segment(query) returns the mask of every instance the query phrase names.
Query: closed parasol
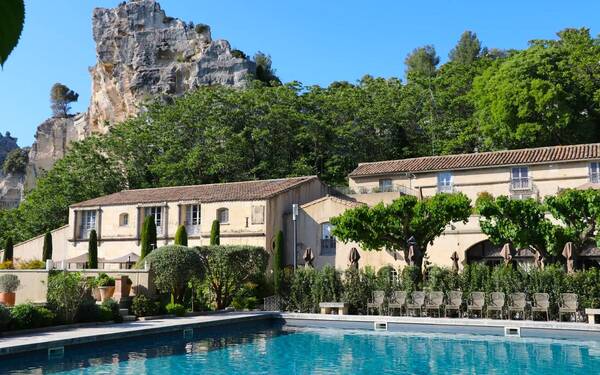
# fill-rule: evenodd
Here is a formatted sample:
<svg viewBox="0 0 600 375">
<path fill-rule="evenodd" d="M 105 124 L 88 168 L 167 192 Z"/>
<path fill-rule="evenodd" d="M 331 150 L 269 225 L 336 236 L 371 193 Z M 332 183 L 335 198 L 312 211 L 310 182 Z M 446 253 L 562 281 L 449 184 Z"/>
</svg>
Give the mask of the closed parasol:
<svg viewBox="0 0 600 375">
<path fill-rule="evenodd" d="M 314 267 L 313 263 L 315 258 L 314 252 L 313 252 L 311 247 L 307 247 L 304 252 L 303 257 L 305 264 L 305 268 L 312 268 Z"/>
<path fill-rule="evenodd" d="M 354 246 L 353 249 L 352 247 L 349 254 L 349 258 L 350 267 L 354 267 L 354 268 L 358 269 L 359 265 L 360 255 L 358 251 Z"/>
<path fill-rule="evenodd" d="M 501 250 L 501 254 L 504 261 L 504 264 L 508 266 L 511 263 L 512 259 L 512 254 L 511 247 L 510 243 L 505 243 Z"/>
<path fill-rule="evenodd" d="M 459 263 L 459 257 L 457 252 L 455 251 L 454 251 L 450 259 L 452 260 L 452 269 L 454 272 L 458 272 L 459 270 L 459 266 L 458 261 Z"/>
<path fill-rule="evenodd" d="M 562 256 L 566 258 L 567 262 L 567 273 L 573 273 L 574 271 L 574 261 L 573 246 L 572 242 L 567 242 L 564 247 L 563 249 Z"/>
</svg>

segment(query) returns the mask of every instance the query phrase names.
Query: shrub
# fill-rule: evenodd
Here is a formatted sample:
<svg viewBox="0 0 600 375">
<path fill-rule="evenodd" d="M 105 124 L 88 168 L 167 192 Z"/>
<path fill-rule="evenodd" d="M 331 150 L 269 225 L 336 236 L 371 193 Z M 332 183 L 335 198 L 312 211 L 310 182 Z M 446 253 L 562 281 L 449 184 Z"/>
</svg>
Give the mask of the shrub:
<svg viewBox="0 0 600 375">
<path fill-rule="evenodd" d="M 52 309 L 57 312 L 59 318 L 66 322 L 73 322 L 84 300 L 86 293 L 86 285 L 79 272 L 70 272 L 64 271 L 53 273 L 49 276 L 48 283 L 47 300 Z"/>
<path fill-rule="evenodd" d="M 120 322 L 124 321 L 120 313 L 120 307 L 118 303 L 113 299 L 108 299 L 104 301 L 103 301 L 101 306 L 106 309 L 110 309 L 112 316 L 112 320 L 115 322 Z"/>
<path fill-rule="evenodd" d="M 247 282 L 240 289 L 236 294 L 231 302 L 231 306 L 238 310 L 251 309 L 255 309 L 258 303 L 258 299 L 257 295 L 258 289 L 257 290 L 258 284 L 251 282 Z"/>
<path fill-rule="evenodd" d="M 313 288 L 315 281 L 317 271 L 311 268 L 299 268 L 294 272 L 291 283 L 290 298 L 290 303 L 292 310 L 302 312 L 315 312 L 316 310 L 315 304 L 313 298 Z"/>
<path fill-rule="evenodd" d="M 152 252 L 147 258 L 154 275 L 154 282 L 157 288 L 163 292 L 171 293 L 175 302 L 182 303 L 187 284 L 194 275 L 198 275 L 201 271 L 201 267 L 199 254 L 193 249 L 183 246 L 172 245 L 162 247 Z"/>
<path fill-rule="evenodd" d="M 174 240 L 174 244 L 177 245 L 184 246 L 188 246 L 188 238 L 186 229 L 184 225 L 180 225 L 177 230 L 175 234 Z"/>
<path fill-rule="evenodd" d="M 27 329 L 44 327 L 52 325 L 56 315 L 51 311 L 45 308 L 35 306 L 29 303 L 24 304 L 20 304 L 14 307 L 11 311 L 11 325 L 17 329 Z"/>
<path fill-rule="evenodd" d="M 109 276 L 105 273 L 100 273 L 96 279 L 96 286 L 100 287 L 115 286 L 115 280 L 113 277 Z"/>
<path fill-rule="evenodd" d="M 144 220 L 142 227 L 141 236 L 141 254 L 140 261 L 150 254 L 150 253 L 157 243 L 157 237 L 155 221 L 153 216 L 147 216 Z"/>
<path fill-rule="evenodd" d="M 45 269 L 46 266 L 44 262 L 38 259 L 31 259 L 29 260 L 19 260 L 16 264 L 16 268 L 19 269 Z"/>
<path fill-rule="evenodd" d="M 2 304 L 0 304 L 0 331 L 6 330 L 9 325 L 11 320 L 11 314 L 9 309 Z"/>
<path fill-rule="evenodd" d="M 131 307 L 132 311 L 136 316 L 140 317 L 156 315 L 158 312 L 158 308 L 155 302 L 150 299 L 144 294 L 139 294 L 134 297 L 132 301 L 132 305 Z"/>
<path fill-rule="evenodd" d="M 18 276 L 11 274 L 3 274 L 5 275 L 0 275 L 0 292 L 13 293 L 18 289 L 20 285 L 20 281 L 18 277 Z"/>
<path fill-rule="evenodd" d="M 327 265 L 315 274 L 314 284 L 312 289 L 313 297 L 315 304 L 317 309 L 320 302 L 336 302 L 340 300 L 342 295 L 342 285 L 340 275 L 333 266 Z"/>
<path fill-rule="evenodd" d="M 53 246 L 52 243 L 52 234 L 48 231 L 45 235 L 44 239 L 43 248 L 42 259 L 44 262 L 49 259 L 52 259 Z"/>
<path fill-rule="evenodd" d="M 173 314 L 179 317 L 181 317 L 185 315 L 186 310 L 184 306 L 180 304 L 174 303 L 170 303 L 165 306 L 165 308 L 167 313 L 169 314 Z"/>
<path fill-rule="evenodd" d="M 216 309 L 222 309 L 226 307 L 231 303 L 233 298 L 244 284 L 249 281 L 253 281 L 263 277 L 265 272 L 268 260 L 268 254 L 262 247 L 244 246 L 208 246 L 198 248 L 202 265 L 205 272 L 205 277 L 209 293 L 211 298 L 215 303 Z"/>
<path fill-rule="evenodd" d="M 402 289 L 406 291 L 408 295 L 413 291 L 420 289 L 419 281 L 421 274 L 420 269 L 415 266 L 407 266 L 402 269 L 400 282 Z"/>
<path fill-rule="evenodd" d="M 90 233 L 88 243 L 88 267 L 92 269 L 98 269 L 98 252 L 97 235 L 96 230 L 92 229 Z"/>
<path fill-rule="evenodd" d="M 210 242 L 209 242 L 211 246 L 215 246 L 220 245 L 220 222 L 217 220 L 213 220 L 211 227 L 210 238 Z"/>
<path fill-rule="evenodd" d="M 206 32 L 210 30 L 210 28 L 208 25 L 204 24 L 197 24 L 194 29 L 195 29 L 196 33 L 201 34 Z"/>
<path fill-rule="evenodd" d="M 0 269 L 14 269 L 14 266 L 13 261 L 9 260 L 5 261 L 0 263 Z"/>
<path fill-rule="evenodd" d="M 364 272 L 350 266 L 344 273 L 343 288 L 344 289 L 343 296 L 343 300 L 349 303 L 350 307 L 350 312 L 361 314 L 366 314 L 366 302 L 370 299 L 372 291 L 372 283 L 364 278 Z"/>
<path fill-rule="evenodd" d="M 6 240 L 4 254 L 4 261 L 12 261 L 13 259 L 13 251 L 14 247 L 12 237 L 9 236 Z"/>
<path fill-rule="evenodd" d="M 276 294 L 280 294 L 281 290 L 282 275 L 283 261 L 284 241 L 283 232 L 279 231 L 276 236 L 275 241 L 274 247 L 273 268 L 273 280 L 274 290 Z"/>
<path fill-rule="evenodd" d="M 231 55 L 236 58 L 245 59 L 247 59 L 248 58 L 246 54 L 242 51 L 238 49 L 234 49 L 231 51 Z"/>
<path fill-rule="evenodd" d="M 111 308 L 110 307 L 101 305 L 102 306 L 96 307 L 98 312 L 98 316 L 97 320 L 103 322 L 107 322 L 113 320 L 114 320 L 114 314 Z"/>
</svg>

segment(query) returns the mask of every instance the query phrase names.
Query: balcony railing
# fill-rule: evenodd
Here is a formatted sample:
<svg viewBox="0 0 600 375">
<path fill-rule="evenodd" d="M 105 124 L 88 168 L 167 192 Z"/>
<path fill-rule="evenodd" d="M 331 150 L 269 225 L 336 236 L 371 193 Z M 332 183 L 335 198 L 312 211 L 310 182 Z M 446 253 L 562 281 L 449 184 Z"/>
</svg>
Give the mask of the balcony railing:
<svg viewBox="0 0 600 375">
<path fill-rule="evenodd" d="M 528 177 L 522 177 L 520 178 L 512 178 L 510 184 L 510 189 L 511 191 L 515 191 L 532 190 L 533 186 L 532 181 L 532 179 Z"/>
<path fill-rule="evenodd" d="M 186 223 L 185 225 L 187 234 L 190 235 L 196 235 L 200 234 L 200 226 Z"/>
<path fill-rule="evenodd" d="M 437 188 L 437 192 L 440 193 L 451 193 L 455 192 L 455 190 L 454 185 L 450 184 L 452 185 L 438 185 Z"/>
<path fill-rule="evenodd" d="M 600 183 L 600 172 L 591 172 L 590 175 L 590 182 L 593 183 Z"/>
<path fill-rule="evenodd" d="M 329 238 L 327 239 L 321 239 L 321 255 L 335 255 L 336 251 L 336 239 L 334 238 Z"/>
<path fill-rule="evenodd" d="M 403 185 L 394 184 L 394 185 L 379 186 L 373 187 L 358 187 L 353 189 L 346 186 L 337 186 L 333 189 L 340 193 L 349 195 L 358 194 L 384 193 L 387 192 L 397 192 L 404 195 L 417 195 L 416 190 Z"/>
<path fill-rule="evenodd" d="M 14 200 L 0 199 L 0 209 L 9 209 L 16 208 L 19 206 L 20 202 L 20 200 Z"/>
</svg>

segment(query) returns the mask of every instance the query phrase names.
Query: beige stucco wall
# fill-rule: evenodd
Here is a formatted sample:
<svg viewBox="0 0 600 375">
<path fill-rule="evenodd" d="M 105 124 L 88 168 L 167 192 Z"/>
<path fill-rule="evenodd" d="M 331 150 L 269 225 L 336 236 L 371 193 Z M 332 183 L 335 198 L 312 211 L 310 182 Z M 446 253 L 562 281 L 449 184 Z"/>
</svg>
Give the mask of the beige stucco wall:
<svg viewBox="0 0 600 375">
<path fill-rule="evenodd" d="M 42 259 L 43 246 L 44 240 L 44 235 L 41 235 L 15 245 L 14 248 L 14 258 L 18 260 L 23 260 Z M 53 248 L 52 259 L 55 260 L 62 260 L 67 253 L 68 247 L 67 239 L 69 238 L 70 229 L 68 225 L 51 231 Z"/>
<path fill-rule="evenodd" d="M 20 286 L 16 293 L 16 303 L 18 304 L 28 302 L 37 302 L 41 303 L 46 302 L 47 287 L 48 281 L 48 272 L 45 270 L 0 270 L 0 275 L 9 274 L 16 275 L 20 281 Z"/>
</svg>

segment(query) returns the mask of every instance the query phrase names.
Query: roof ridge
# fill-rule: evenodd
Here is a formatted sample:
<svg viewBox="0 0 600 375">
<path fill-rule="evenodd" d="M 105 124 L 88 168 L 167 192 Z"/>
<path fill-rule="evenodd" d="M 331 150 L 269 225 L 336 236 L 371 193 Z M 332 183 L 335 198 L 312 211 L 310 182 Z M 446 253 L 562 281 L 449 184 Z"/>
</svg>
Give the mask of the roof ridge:
<svg viewBox="0 0 600 375">
<path fill-rule="evenodd" d="M 280 178 L 266 179 L 251 180 L 237 181 L 217 183 L 202 184 L 182 185 L 167 186 L 157 187 L 141 188 L 137 189 L 125 189 L 115 193 L 128 192 L 141 191 L 162 189 L 185 188 L 203 186 L 228 185 L 245 183 L 262 182 L 285 181 L 289 180 L 302 179 L 309 179 L 317 177 L 316 175 L 310 175 L 306 176 L 301 176 Z"/>
<path fill-rule="evenodd" d="M 358 166 L 369 165 L 373 164 L 404 161 L 415 160 L 422 160 L 435 158 L 452 157 L 459 157 L 477 155 L 485 155 L 502 153 L 504 152 L 509 153 L 513 153 L 527 151 L 533 151 L 554 149 L 561 148 L 570 148 L 586 146 L 599 146 L 600 143 L 585 143 L 583 144 L 562 145 L 546 146 L 536 147 L 532 148 L 510 149 L 490 151 L 477 152 L 465 153 L 454 154 L 432 155 L 409 158 L 377 161 L 367 162 L 362 162 L 358 164 Z"/>
</svg>

